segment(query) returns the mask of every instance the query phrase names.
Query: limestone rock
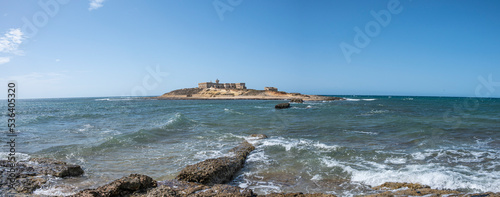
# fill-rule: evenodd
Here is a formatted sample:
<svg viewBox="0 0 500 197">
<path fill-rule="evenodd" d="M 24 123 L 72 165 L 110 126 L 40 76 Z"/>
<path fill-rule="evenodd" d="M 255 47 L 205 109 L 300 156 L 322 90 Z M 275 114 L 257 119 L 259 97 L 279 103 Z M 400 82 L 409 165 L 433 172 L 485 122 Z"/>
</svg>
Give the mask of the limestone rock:
<svg viewBox="0 0 500 197">
<path fill-rule="evenodd" d="M 7 172 L 13 169 L 15 170 L 15 174 L 14 181 L 15 185 L 12 190 L 7 184 L 2 184 L 0 187 L 0 193 L 12 192 L 30 194 L 35 190 L 39 188 L 49 180 L 49 175 L 57 177 L 62 177 L 79 176 L 84 173 L 83 169 L 77 165 L 68 164 L 64 162 L 46 158 L 33 158 L 28 161 L 23 161 L 12 163 L 5 160 L 0 160 L 0 171 L 2 183 L 6 182 L 11 173 Z"/>
<path fill-rule="evenodd" d="M 230 182 L 235 173 L 242 168 L 248 155 L 252 151 L 256 148 L 245 140 L 243 143 L 229 151 L 234 153 L 234 156 L 228 157 L 222 157 L 214 159 L 208 159 L 204 161 L 185 167 L 176 178 L 176 179 L 184 181 L 202 183 L 200 184 L 212 185 Z"/>
<path fill-rule="evenodd" d="M 274 194 L 260 195 L 258 196 L 261 197 L 336 197 L 335 195 L 329 194 L 312 194 L 294 193 L 272 193 Z"/>
<path fill-rule="evenodd" d="M 143 194 L 133 195 L 133 197 L 158 197 L 156 196 L 165 197 L 186 197 L 190 196 L 197 197 L 220 196 L 224 196 L 231 197 L 229 196 L 240 197 L 251 197 L 255 196 L 251 190 L 228 185 L 216 184 L 212 186 L 207 186 L 202 184 L 190 182 L 176 180 L 172 180 L 162 181 L 158 182 L 158 187 L 150 189 L 147 193 Z"/>
<path fill-rule="evenodd" d="M 72 196 L 75 197 L 116 197 L 129 195 L 135 192 L 140 192 L 157 186 L 157 182 L 150 177 L 144 175 L 136 174 L 132 174 L 127 177 L 123 177 L 110 183 L 95 189 L 84 190 Z"/>
</svg>

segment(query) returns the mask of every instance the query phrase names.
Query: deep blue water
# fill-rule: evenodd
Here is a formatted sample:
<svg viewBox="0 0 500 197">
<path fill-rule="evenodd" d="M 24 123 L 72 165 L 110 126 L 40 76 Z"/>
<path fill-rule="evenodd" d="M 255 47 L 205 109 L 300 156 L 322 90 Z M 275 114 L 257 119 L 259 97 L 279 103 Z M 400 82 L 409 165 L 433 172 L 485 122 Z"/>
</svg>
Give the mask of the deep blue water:
<svg viewBox="0 0 500 197">
<path fill-rule="evenodd" d="M 50 185 L 37 191 L 38 194 L 71 194 L 71 191 L 99 185 L 132 173 L 145 174 L 159 180 L 171 179 L 185 166 L 210 158 L 223 156 L 233 147 L 247 139 L 257 147 L 249 157 L 245 167 L 231 184 L 252 189 L 257 193 L 282 192 L 322 192 L 348 196 L 374 192 L 368 188 L 390 181 L 419 183 L 442 189 L 455 189 L 471 192 L 500 192 L 500 99 L 432 97 L 344 96 L 347 101 L 319 102 L 306 102 L 302 104 L 293 104 L 291 109 L 275 110 L 274 105 L 283 101 L 237 100 L 232 101 L 186 100 L 149 100 L 120 97 L 17 100 L 18 151 L 23 158 L 34 157 L 48 157 L 82 165 L 86 173 L 84 177 L 67 180 L 55 180 L 55 182 L 66 184 L 66 188 L 55 188 Z M 247 137 L 255 133 L 267 134 L 269 139 L 255 140 Z M 3 102 L 0 111 L 7 113 L 6 102 Z M 7 116 L 2 116 L 1 122 L 7 122 Z M 8 138 L 3 134 L 0 139 L 5 142 Z M 5 146 L 1 157 L 8 151 Z"/>
</svg>

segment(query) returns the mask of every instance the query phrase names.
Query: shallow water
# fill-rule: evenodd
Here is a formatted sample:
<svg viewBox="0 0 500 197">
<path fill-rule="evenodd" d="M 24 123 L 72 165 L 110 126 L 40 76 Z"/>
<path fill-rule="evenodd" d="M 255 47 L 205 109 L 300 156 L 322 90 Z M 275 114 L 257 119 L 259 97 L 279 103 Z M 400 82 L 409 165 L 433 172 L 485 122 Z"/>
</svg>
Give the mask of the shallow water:
<svg viewBox="0 0 500 197">
<path fill-rule="evenodd" d="M 373 193 L 370 187 L 390 181 L 419 183 L 442 189 L 456 189 L 468 192 L 500 192 L 500 99 L 413 97 L 346 96 L 347 101 L 319 102 L 307 102 L 300 104 L 293 104 L 291 109 L 275 110 L 274 105 L 284 101 L 270 101 L 150 100 L 121 97 L 17 100 L 18 149 L 25 157 L 49 157 L 82 165 L 86 173 L 84 177 L 66 180 L 54 179 L 54 184 L 64 183 L 65 187 L 49 187 L 36 190 L 40 194 L 71 194 L 72 190 L 93 187 L 132 173 L 146 174 L 157 180 L 171 179 L 185 166 L 210 158 L 224 156 L 230 149 L 246 138 L 257 147 L 250 155 L 245 167 L 230 184 L 253 189 L 260 194 L 275 192 L 323 192 L 346 196 Z M 248 139 L 249 134 L 262 133 L 271 137 L 263 140 Z M 7 112 L 4 102 L 0 110 Z M 7 137 L 3 135 L 0 139 L 5 142 Z M 3 116 L 2 121 L 6 123 L 7 117 Z"/>
</svg>

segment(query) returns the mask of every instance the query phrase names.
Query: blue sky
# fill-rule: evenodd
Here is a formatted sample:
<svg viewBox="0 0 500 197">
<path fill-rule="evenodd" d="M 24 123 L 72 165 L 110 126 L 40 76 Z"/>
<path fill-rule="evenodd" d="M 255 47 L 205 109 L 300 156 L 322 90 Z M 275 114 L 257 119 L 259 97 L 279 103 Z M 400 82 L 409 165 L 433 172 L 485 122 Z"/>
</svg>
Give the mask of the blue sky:
<svg viewBox="0 0 500 197">
<path fill-rule="evenodd" d="M 481 96 L 500 97 L 500 1 L 480 1 L 382 0 L 378 1 L 218 0 L 167 0 L 163 1 L 101 0 L 82 1 L 56 0 L 14 1 L 0 0 L 0 82 L 6 88 L 7 81 L 16 79 L 20 98 L 41 98 L 160 95 L 171 90 L 197 86 L 198 82 L 213 81 L 217 78 L 224 82 L 246 82 L 248 88 L 261 89 L 265 86 L 274 86 L 284 91 L 311 94 L 359 95 L 469 96 Z"/>
</svg>

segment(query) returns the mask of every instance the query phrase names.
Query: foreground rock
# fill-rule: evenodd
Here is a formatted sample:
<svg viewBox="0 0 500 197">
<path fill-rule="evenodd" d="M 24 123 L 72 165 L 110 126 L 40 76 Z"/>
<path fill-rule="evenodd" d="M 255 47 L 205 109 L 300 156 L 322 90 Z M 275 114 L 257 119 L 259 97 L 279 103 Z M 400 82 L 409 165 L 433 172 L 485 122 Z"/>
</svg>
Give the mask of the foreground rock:
<svg viewBox="0 0 500 197">
<path fill-rule="evenodd" d="M 336 197 L 335 195 L 329 194 L 312 194 L 294 193 L 272 193 L 274 194 L 260 195 L 258 196 L 261 197 Z"/>
<path fill-rule="evenodd" d="M 158 187 L 150 189 L 147 193 L 143 194 L 136 194 L 131 196 L 136 197 L 155 197 L 159 196 L 170 197 L 183 197 L 194 196 L 198 197 L 219 196 L 223 196 L 246 197 L 250 197 L 257 196 L 250 190 L 228 185 L 220 184 L 216 184 L 212 186 L 202 185 L 204 184 L 183 181 L 177 180 L 171 180 L 158 182 Z"/>
<path fill-rule="evenodd" d="M 377 194 L 367 195 L 365 196 L 370 197 L 380 197 L 403 196 L 449 196 L 478 197 L 500 197 L 500 193 L 493 193 L 471 194 L 465 194 L 458 191 L 452 190 L 444 190 L 432 189 L 428 186 L 414 183 L 403 183 L 391 182 L 387 182 L 379 186 L 374 187 L 371 189 L 378 190 L 392 190 Z"/>
<path fill-rule="evenodd" d="M 81 176 L 84 172 L 80 166 L 71 164 L 64 162 L 46 158 L 32 158 L 27 161 L 16 162 L 14 167 L 12 169 L 12 163 L 5 160 L 0 160 L 0 170 L 2 181 L 2 183 L 7 183 L 7 178 L 10 174 L 9 171 L 15 169 L 14 178 L 15 185 L 13 189 L 9 188 L 8 184 L 2 184 L 0 188 L 0 193 L 18 193 L 31 194 L 35 190 L 39 188 L 44 184 L 47 183 L 51 176 L 64 178 L 65 177 Z"/>
<path fill-rule="evenodd" d="M 235 154 L 234 156 L 228 157 L 222 157 L 214 159 L 208 159 L 193 165 L 189 165 L 182 170 L 176 179 L 183 181 L 191 182 L 195 182 L 207 185 L 212 185 L 224 183 L 231 181 L 234 174 L 242 168 L 248 155 L 252 151 L 256 148 L 245 140 L 243 143 L 229 151 Z"/>
<path fill-rule="evenodd" d="M 276 109 L 281 109 L 290 108 L 290 103 L 281 103 L 276 105 L 275 106 Z"/>
<path fill-rule="evenodd" d="M 134 193 L 146 191 L 148 189 L 153 188 L 157 186 L 157 182 L 150 177 L 144 175 L 136 174 L 132 174 L 127 177 L 121 178 L 103 186 L 99 187 L 96 189 L 92 189 L 84 190 L 72 196 L 75 197 L 114 197 L 125 196 L 130 195 Z"/>
</svg>

